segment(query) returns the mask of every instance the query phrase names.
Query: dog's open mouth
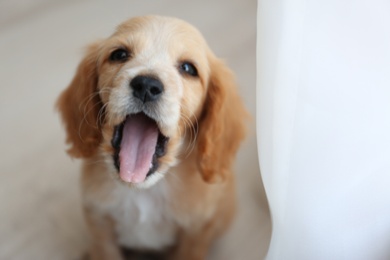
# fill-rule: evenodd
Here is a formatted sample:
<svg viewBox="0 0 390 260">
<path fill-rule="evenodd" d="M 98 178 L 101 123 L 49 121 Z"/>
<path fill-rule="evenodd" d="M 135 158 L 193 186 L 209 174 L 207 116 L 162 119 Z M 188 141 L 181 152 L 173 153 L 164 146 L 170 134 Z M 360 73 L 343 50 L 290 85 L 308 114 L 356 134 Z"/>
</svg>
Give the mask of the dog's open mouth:
<svg viewBox="0 0 390 260">
<path fill-rule="evenodd" d="M 115 151 L 114 156 L 114 163 L 119 173 L 120 178 L 125 182 L 134 183 L 139 183 L 145 181 L 145 179 L 156 171 L 158 167 L 158 158 L 162 157 L 165 153 L 168 140 L 160 131 L 155 121 L 147 116 L 143 113 L 131 115 L 126 117 L 125 121 L 115 127 L 113 137 L 111 143 Z"/>
</svg>

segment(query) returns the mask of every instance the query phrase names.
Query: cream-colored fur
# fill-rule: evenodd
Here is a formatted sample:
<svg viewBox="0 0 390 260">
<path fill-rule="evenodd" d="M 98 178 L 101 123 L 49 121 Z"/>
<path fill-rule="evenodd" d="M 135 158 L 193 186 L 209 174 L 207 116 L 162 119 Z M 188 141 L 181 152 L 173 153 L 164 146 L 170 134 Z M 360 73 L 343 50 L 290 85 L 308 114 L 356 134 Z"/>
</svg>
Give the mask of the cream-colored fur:
<svg viewBox="0 0 390 260">
<path fill-rule="evenodd" d="M 235 202 L 234 178 L 232 170 L 234 158 L 240 143 L 244 136 L 244 125 L 247 114 L 238 95 L 233 75 L 223 62 L 218 59 L 209 48 L 199 31 L 179 19 L 155 16 L 146 16 L 131 19 L 121 24 L 113 35 L 90 46 L 86 55 L 79 65 L 75 76 L 68 88 L 61 95 L 58 104 L 67 132 L 67 141 L 71 146 L 68 152 L 71 156 L 83 159 L 82 180 L 83 199 L 86 219 L 91 235 L 90 258 L 95 259 L 122 259 L 121 246 L 136 251 L 149 251 L 158 252 L 167 259 L 204 259 L 212 242 L 226 230 L 234 216 Z M 120 178 L 113 159 L 115 151 L 111 143 L 115 127 L 131 115 L 141 112 L 155 122 L 161 134 L 168 138 L 164 155 L 158 159 L 158 167 L 155 172 L 140 183 L 129 183 Z M 158 78 L 164 86 L 163 92 L 157 101 L 143 104 L 133 96 L 129 83 L 134 77 L 146 74 Z M 109 61 L 110 54 L 119 48 L 127 49 L 130 56 L 122 62 Z M 184 63 L 191 63 L 196 69 L 196 75 L 190 75 L 180 69 Z"/>
</svg>

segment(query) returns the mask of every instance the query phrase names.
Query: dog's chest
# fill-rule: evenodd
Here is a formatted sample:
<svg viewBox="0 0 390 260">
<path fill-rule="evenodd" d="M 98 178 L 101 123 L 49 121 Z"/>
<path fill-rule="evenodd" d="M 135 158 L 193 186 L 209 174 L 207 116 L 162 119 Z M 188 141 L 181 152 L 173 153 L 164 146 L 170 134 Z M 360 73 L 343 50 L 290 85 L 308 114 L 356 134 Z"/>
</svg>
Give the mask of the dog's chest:
<svg viewBox="0 0 390 260">
<path fill-rule="evenodd" d="M 152 249 L 161 249 L 174 243 L 176 231 L 176 225 L 170 210 L 167 191 L 164 186 L 155 185 L 160 187 L 144 190 L 122 189 L 116 192 L 115 198 L 115 202 L 110 210 L 110 216 L 114 219 L 116 226 L 116 233 L 120 244 L 129 248 Z"/>
</svg>

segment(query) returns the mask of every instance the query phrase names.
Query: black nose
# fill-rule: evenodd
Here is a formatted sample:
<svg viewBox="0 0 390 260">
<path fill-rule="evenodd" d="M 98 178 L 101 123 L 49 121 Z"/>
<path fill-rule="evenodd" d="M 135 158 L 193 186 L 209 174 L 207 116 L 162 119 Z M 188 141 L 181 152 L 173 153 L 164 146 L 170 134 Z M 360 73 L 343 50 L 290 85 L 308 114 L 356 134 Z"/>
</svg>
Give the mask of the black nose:
<svg viewBox="0 0 390 260">
<path fill-rule="evenodd" d="M 163 85 L 161 81 L 155 78 L 148 76 L 136 76 L 130 83 L 130 85 L 133 90 L 133 95 L 144 103 L 157 100 L 161 95 L 163 91 Z"/>
</svg>

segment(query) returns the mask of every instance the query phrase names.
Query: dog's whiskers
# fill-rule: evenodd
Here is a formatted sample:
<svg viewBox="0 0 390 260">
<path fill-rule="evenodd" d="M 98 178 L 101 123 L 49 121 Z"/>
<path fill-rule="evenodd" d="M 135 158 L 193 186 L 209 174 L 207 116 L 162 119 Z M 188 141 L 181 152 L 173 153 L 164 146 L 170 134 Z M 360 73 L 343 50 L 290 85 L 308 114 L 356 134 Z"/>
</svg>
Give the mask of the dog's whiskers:
<svg viewBox="0 0 390 260">
<path fill-rule="evenodd" d="M 184 152 L 185 153 L 187 154 L 191 148 L 193 141 L 193 127 L 194 127 L 192 123 L 186 115 L 182 114 L 180 115 L 182 122 L 183 120 L 184 125 L 183 134 L 184 136 L 188 134 L 188 131 L 190 135 L 189 138 L 190 142 L 186 145 Z M 185 130 L 188 129 L 190 130 Z"/>
<path fill-rule="evenodd" d="M 184 132 L 184 134 L 187 134 L 188 130 L 187 132 L 185 129 L 189 129 L 189 134 L 190 134 L 189 139 L 190 141 L 184 151 L 185 155 L 186 153 L 186 158 L 191 154 L 195 147 L 198 133 L 198 126 L 199 126 L 197 117 L 192 113 L 190 116 L 186 116 L 185 114 L 181 113 L 180 116 L 184 123 L 185 127 Z M 193 119 L 192 121 L 190 117 L 194 118 Z M 194 125 L 193 121 L 194 119 L 195 123 Z"/>
<path fill-rule="evenodd" d="M 86 124 L 95 128 L 100 124 L 102 123 L 102 121 L 98 119 L 100 114 L 101 116 L 102 114 L 102 110 L 105 106 L 104 104 L 101 109 L 99 109 L 98 115 L 96 119 L 96 124 L 94 124 L 88 121 L 88 119 L 87 115 L 93 111 L 96 107 L 97 106 L 102 105 L 101 101 L 95 103 L 92 107 L 87 110 L 87 108 L 89 104 L 96 96 L 101 94 L 102 93 L 109 93 L 109 89 L 107 88 L 103 88 L 99 91 L 94 92 L 88 96 L 81 102 L 79 106 L 79 110 L 81 110 L 82 105 L 83 107 L 83 117 L 79 125 L 79 127 L 78 131 L 80 139 L 84 141 L 82 136 L 81 133 L 81 129 L 83 124 L 86 123 Z"/>
<path fill-rule="evenodd" d="M 105 113 L 106 108 L 108 104 L 107 103 L 103 105 L 100 109 L 97 116 L 97 120 L 100 125 L 103 125 Z"/>
</svg>

